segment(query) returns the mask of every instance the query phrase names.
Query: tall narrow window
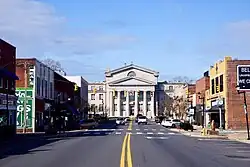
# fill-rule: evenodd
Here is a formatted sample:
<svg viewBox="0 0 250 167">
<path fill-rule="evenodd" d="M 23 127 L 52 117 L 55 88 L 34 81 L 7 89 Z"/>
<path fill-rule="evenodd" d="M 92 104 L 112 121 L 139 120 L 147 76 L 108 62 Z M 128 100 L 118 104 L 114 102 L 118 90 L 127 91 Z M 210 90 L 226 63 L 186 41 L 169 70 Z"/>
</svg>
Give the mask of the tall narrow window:
<svg viewBox="0 0 250 167">
<path fill-rule="evenodd" d="M 211 93 L 214 94 L 215 92 L 215 86 L 214 79 L 212 79 L 211 82 L 211 90 L 212 88 Z"/>
<path fill-rule="evenodd" d="M 223 75 L 220 75 L 220 92 L 223 92 L 224 83 L 223 82 Z"/>
<path fill-rule="evenodd" d="M 218 90 L 219 86 L 219 78 L 217 76 L 215 79 L 216 91 L 216 93 L 219 93 L 219 88 Z"/>
</svg>

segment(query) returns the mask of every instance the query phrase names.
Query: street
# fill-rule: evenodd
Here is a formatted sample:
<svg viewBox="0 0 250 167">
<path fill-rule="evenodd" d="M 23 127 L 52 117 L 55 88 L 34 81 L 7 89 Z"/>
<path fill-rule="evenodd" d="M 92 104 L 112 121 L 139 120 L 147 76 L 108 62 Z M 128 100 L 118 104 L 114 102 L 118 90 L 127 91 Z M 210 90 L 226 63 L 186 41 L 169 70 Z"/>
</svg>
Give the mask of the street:
<svg viewBox="0 0 250 167">
<path fill-rule="evenodd" d="M 25 142 L 20 146 L 16 146 L 15 149 L 10 149 L 3 155 L 1 155 L 0 166 L 9 167 L 27 167 L 31 166 L 40 167 L 52 167 L 56 166 L 65 167 L 96 167 L 100 166 L 105 167 L 151 167 L 155 166 L 160 167 L 198 167 L 202 166 L 207 167 L 233 167 L 237 166 L 244 167 L 249 167 L 250 163 L 250 146 L 247 144 L 239 143 L 234 141 L 218 139 L 213 139 L 193 138 L 185 136 L 176 132 L 172 132 L 168 129 L 151 122 L 147 125 L 138 125 L 132 122 L 128 125 L 115 127 L 111 126 L 80 132 L 82 136 L 74 137 L 42 138 L 31 138 Z"/>
</svg>

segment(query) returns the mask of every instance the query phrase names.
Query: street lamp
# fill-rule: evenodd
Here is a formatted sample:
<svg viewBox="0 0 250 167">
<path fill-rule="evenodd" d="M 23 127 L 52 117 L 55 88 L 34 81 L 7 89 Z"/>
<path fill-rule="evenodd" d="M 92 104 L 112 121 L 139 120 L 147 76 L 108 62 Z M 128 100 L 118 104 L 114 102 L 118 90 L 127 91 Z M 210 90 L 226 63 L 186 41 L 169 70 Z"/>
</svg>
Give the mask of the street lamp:
<svg viewBox="0 0 250 167">
<path fill-rule="evenodd" d="M 204 129 L 205 125 L 205 106 L 204 101 L 205 103 L 205 97 L 200 95 L 202 94 L 199 92 L 198 95 L 199 95 L 199 99 L 203 100 L 202 101 L 202 126 Z"/>
<path fill-rule="evenodd" d="M 247 129 L 247 136 L 248 134 L 247 140 L 250 140 L 249 128 L 248 115 L 247 107 L 246 98 L 246 92 L 244 91 L 240 91 L 239 88 L 240 88 L 238 84 L 236 87 L 238 94 L 243 94 L 244 100 L 244 110 L 246 119 Z"/>
</svg>

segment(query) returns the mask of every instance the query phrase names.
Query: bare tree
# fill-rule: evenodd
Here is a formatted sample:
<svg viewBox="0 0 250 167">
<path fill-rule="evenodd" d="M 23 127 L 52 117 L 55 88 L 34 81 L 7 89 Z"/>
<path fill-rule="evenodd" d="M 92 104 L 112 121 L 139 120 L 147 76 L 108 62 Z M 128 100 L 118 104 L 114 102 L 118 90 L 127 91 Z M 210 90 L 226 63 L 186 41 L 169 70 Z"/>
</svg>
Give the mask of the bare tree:
<svg viewBox="0 0 250 167">
<path fill-rule="evenodd" d="M 173 78 L 172 79 L 173 82 L 177 82 L 188 83 L 189 84 L 190 83 L 194 83 L 195 80 L 188 78 L 190 77 L 184 76 L 177 76 Z"/>
<path fill-rule="evenodd" d="M 65 76 L 66 74 L 66 73 L 62 67 L 60 62 L 52 59 L 50 58 L 46 58 L 48 59 L 42 60 L 42 64 L 43 63 L 47 66 L 51 68 L 51 69 L 60 73 L 64 73 Z"/>
<path fill-rule="evenodd" d="M 171 112 L 173 111 L 174 108 L 173 107 L 174 102 L 173 104 L 174 101 L 172 97 L 166 96 L 164 102 L 164 109 L 165 115 L 170 116 L 171 116 Z"/>
<path fill-rule="evenodd" d="M 188 107 L 188 103 L 186 99 L 185 98 L 181 96 L 182 97 L 175 97 L 173 100 L 173 109 L 175 112 L 175 114 L 178 118 L 183 119 L 186 117 L 186 111 Z"/>
</svg>

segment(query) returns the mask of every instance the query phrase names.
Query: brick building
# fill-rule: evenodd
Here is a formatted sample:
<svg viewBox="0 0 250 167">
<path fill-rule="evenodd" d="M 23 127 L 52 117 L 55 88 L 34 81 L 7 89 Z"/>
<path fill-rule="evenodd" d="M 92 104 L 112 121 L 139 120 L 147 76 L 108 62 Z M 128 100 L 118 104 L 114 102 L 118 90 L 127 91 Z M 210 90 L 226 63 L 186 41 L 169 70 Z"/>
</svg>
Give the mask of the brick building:
<svg viewBox="0 0 250 167">
<path fill-rule="evenodd" d="M 196 103 L 195 122 L 200 125 L 203 125 L 205 121 L 204 120 L 205 116 L 204 118 L 205 113 L 203 113 L 203 106 L 205 111 L 206 104 L 205 103 L 206 90 L 209 90 L 210 84 L 210 80 L 208 71 L 204 73 L 203 77 L 196 81 L 196 88 L 195 92 L 196 96 Z"/>
<path fill-rule="evenodd" d="M 16 102 L 17 98 L 15 96 L 15 80 L 18 80 L 18 78 L 15 74 L 16 52 L 16 48 L 10 44 L 0 39 L 0 138 L 15 134 L 16 128 Z"/>
<path fill-rule="evenodd" d="M 220 106 L 222 110 L 222 126 L 226 129 L 242 129 L 246 128 L 246 124 L 244 111 L 243 104 L 243 94 L 238 94 L 236 89 L 237 83 L 237 65 L 250 65 L 250 60 L 234 60 L 228 56 L 221 61 L 216 62 L 215 65 L 210 67 L 210 88 L 209 93 L 210 98 L 206 99 L 208 100 L 207 104 L 209 109 L 205 112 L 209 113 L 209 121 L 214 120 L 219 128 L 219 115 L 218 98 L 224 103 Z M 247 95 L 248 112 L 250 109 L 250 96 L 248 92 Z"/>
<path fill-rule="evenodd" d="M 17 111 L 17 130 L 22 132 L 25 126 L 26 131 L 32 132 L 39 131 L 44 131 L 44 122 L 45 114 L 47 110 L 51 110 L 51 106 L 53 105 L 54 95 L 54 71 L 41 62 L 34 58 L 27 59 L 16 59 L 16 73 L 20 79 L 16 83 L 16 95 L 18 96 Z M 24 111 L 26 110 L 26 118 L 24 118 Z M 26 105 L 23 104 L 26 102 Z M 23 108 L 26 106 L 26 109 Z"/>
<path fill-rule="evenodd" d="M 196 98 L 196 85 L 194 84 L 187 84 L 184 88 L 185 94 L 183 98 L 184 98 L 186 111 L 187 114 L 187 118 L 192 122 L 194 121 L 195 115 Z"/>
<path fill-rule="evenodd" d="M 55 98 L 56 107 L 55 113 L 51 115 L 53 115 L 53 119 L 57 127 L 62 125 L 63 124 L 67 130 L 69 130 L 77 128 L 77 122 L 81 119 L 83 114 L 82 114 L 80 109 L 79 108 L 79 107 L 81 103 L 81 90 L 77 85 L 76 83 L 70 81 L 63 76 L 55 72 L 54 71 L 55 90 L 54 94 Z"/>
</svg>

